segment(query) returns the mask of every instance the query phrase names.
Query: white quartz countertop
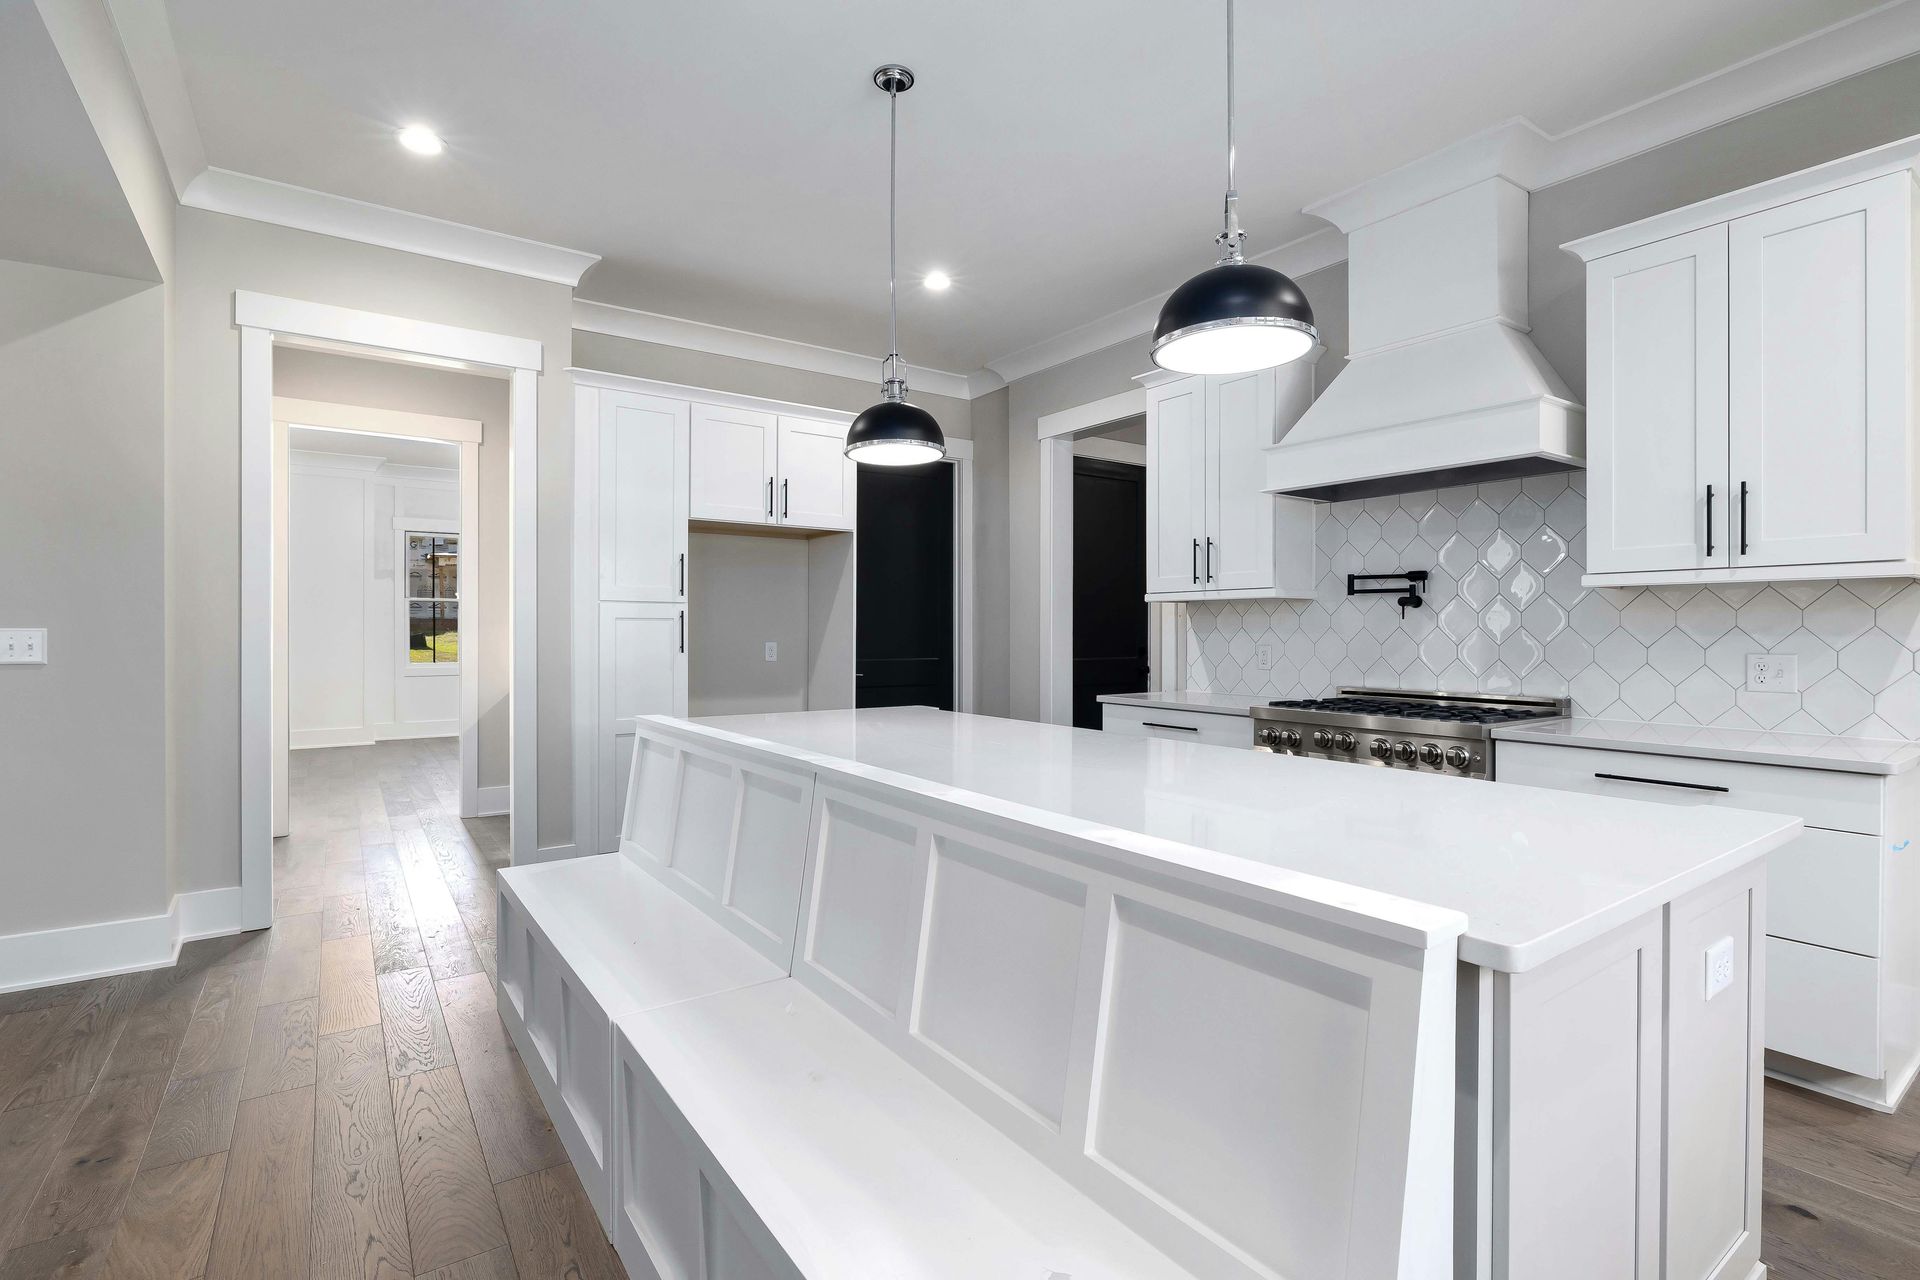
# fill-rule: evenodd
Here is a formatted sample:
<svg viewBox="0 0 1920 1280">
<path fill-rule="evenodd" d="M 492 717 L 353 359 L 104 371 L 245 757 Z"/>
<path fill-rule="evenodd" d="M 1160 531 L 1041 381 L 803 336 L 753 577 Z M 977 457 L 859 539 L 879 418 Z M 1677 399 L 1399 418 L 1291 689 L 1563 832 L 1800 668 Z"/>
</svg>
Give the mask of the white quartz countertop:
<svg viewBox="0 0 1920 1280">
<path fill-rule="evenodd" d="M 1166 691 L 1099 695 L 1098 702 L 1118 705 L 1242 716 L 1248 716 L 1256 700 L 1244 694 L 1225 694 L 1195 691 Z"/>
<path fill-rule="evenodd" d="M 1275 868 L 1465 914 L 1461 959 L 1503 971 L 1527 970 L 1759 857 L 1793 837 L 1802 824 L 1794 818 L 1707 806 L 1686 808 L 1212 746 L 914 708 L 748 715 L 663 723 L 752 744 L 820 772 L 874 780 L 937 799 L 967 803 L 1111 846 L 1117 853 L 1237 874 L 1249 885 L 1271 884 Z"/>
<path fill-rule="evenodd" d="M 1492 729 L 1495 740 L 1539 743 L 1884 775 L 1904 772 L 1920 764 L 1920 744 L 1904 741 L 1570 717 L 1565 719 L 1499 726 Z"/>
</svg>

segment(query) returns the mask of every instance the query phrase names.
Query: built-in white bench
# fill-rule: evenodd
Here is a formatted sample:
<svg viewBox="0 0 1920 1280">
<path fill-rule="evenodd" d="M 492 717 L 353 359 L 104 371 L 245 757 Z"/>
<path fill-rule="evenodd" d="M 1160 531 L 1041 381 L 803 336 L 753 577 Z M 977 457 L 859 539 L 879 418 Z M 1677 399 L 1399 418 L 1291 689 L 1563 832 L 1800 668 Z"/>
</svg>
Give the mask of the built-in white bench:
<svg viewBox="0 0 1920 1280">
<path fill-rule="evenodd" d="M 710 867 L 790 863 L 742 841 L 748 807 L 721 774 L 811 767 L 802 869 L 786 909 L 792 977 L 615 1015 L 612 1234 L 631 1275 L 675 1280 L 975 1277 L 1435 1278 L 1452 1274 L 1453 1040 L 1458 914 L 1280 873 L 1253 885 L 1201 860 L 1134 856 L 1031 814 L 798 753 L 781 754 L 703 727 L 641 719 L 622 854 L 666 884 L 727 884 Z"/>
</svg>

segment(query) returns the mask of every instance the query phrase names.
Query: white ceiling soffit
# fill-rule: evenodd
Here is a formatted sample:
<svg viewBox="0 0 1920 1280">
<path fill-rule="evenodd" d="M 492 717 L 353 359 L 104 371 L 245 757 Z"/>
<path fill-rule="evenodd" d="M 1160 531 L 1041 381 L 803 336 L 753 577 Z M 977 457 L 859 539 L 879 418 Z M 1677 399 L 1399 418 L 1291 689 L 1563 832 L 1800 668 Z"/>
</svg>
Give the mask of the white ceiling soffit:
<svg viewBox="0 0 1920 1280">
<path fill-rule="evenodd" d="M 122 46 L 176 197 L 182 196 L 193 179 L 209 166 L 162 0 L 105 0 L 106 9 Z"/>
<path fill-rule="evenodd" d="M 882 358 L 577 298 L 573 305 L 572 328 L 653 343 L 878 384 Z M 965 375 L 903 363 L 904 375 L 913 390 L 967 400 L 1003 385 L 992 373 Z"/>
</svg>

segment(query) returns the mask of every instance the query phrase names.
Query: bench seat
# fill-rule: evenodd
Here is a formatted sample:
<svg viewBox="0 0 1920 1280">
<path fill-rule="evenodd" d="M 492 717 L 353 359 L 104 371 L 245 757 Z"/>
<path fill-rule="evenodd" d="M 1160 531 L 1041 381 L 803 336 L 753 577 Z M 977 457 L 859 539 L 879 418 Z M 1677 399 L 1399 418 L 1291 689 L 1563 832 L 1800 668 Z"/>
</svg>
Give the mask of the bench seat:
<svg viewBox="0 0 1920 1280">
<path fill-rule="evenodd" d="M 602 1222 L 610 1227 L 611 1193 L 608 1144 L 612 1121 L 612 1022 L 623 1015 L 782 978 L 786 972 L 630 859 L 610 854 L 502 870 L 499 877 L 498 1001 L 501 1014 Z"/>
<path fill-rule="evenodd" d="M 787 978 L 617 1018 L 614 1240 L 631 1275 L 666 1280 L 935 1280 L 1166 1280 L 1192 1276 L 1035 1156 L 845 1017 L 798 980 Z"/>
</svg>

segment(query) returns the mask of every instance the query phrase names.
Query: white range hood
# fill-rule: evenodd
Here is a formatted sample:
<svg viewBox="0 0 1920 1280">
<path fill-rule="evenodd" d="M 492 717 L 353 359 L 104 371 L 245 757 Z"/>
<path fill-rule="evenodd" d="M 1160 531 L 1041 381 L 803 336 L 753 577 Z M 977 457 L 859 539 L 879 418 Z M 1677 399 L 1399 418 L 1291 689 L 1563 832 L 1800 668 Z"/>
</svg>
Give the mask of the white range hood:
<svg viewBox="0 0 1920 1280">
<path fill-rule="evenodd" d="M 1349 363 L 1278 444 L 1267 449 L 1267 492 L 1334 500 L 1465 484 L 1581 467 L 1585 458 L 1584 411 L 1527 336 L 1527 191 L 1497 175 L 1349 229 Z M 1377 215 L 1378 201 L 1347 196 L 1308 210 L 1336 222 L 1349 209 Z"/>
</svg>

